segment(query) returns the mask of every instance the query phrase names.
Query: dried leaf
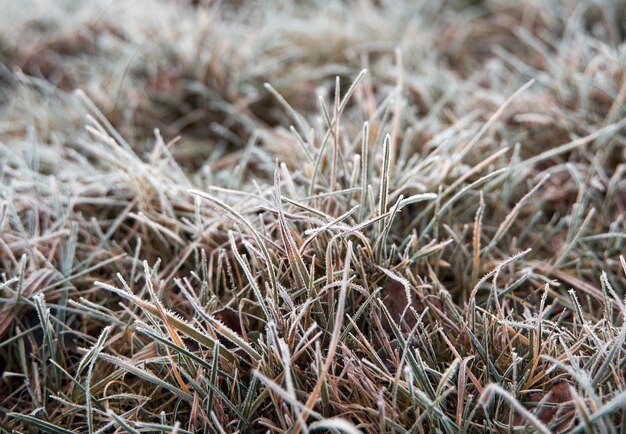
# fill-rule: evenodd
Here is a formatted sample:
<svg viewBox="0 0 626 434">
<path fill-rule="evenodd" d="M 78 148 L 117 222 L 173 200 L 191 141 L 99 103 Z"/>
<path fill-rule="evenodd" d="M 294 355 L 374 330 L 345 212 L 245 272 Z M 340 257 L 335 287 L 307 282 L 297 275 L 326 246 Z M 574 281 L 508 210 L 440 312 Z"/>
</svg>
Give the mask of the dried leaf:
<svg viewBox="0 0 626 434">
<path fill-rule="evenodd" d="M 225 325 L 230 329 L 236 332 L 241 335 L 243 331 L 243 328 L 239 316 L 238 312 L 233 309 L 229 308 L 224 308 L 213 313 L 213 317 L 221 322 Z"/>
<path fill-rule="evenodd" d="M 558 420 L 563 420 L 556 426 L 552 427 L 555 433 L 561 432 L 569 426 L 573 420 L 575 416 L 573 397 L 569 383 L 565 381 L 560 381 L 551 387 L 548 391 L 534 393 L 530 395 L 529 409 L 533 412 L 540 421 L 546 425 L 550 425 Z M 513 419 L 513 426 L 525 425 L 525 421 L 521 415 L 515 412 Z M 503 419 L 504 423 L 508 423 L 509 415 L 507 410 Z"/>
<path fill-rule="evenodd" d="M 409 286 L 408 290 L 412 293 L 411 301 L 407 299 L 407 288 L 399 281 L 389 278 L 385 284 L 381 296 L 383 303 L 388 310 L 395 322 L 401 325 L 401 329 L 405 331 L 409 331 L 417 324 L 417 319 L 410 309 L 406 309 L 408 304 L 412 307 L 419 313 L 423 312 L 424 307 L 422 303 L 417 300 Z M 383 317 L 381 321 L 386 332 L 391 333 L 392 329 L 387 319 Z"/>
</svg>

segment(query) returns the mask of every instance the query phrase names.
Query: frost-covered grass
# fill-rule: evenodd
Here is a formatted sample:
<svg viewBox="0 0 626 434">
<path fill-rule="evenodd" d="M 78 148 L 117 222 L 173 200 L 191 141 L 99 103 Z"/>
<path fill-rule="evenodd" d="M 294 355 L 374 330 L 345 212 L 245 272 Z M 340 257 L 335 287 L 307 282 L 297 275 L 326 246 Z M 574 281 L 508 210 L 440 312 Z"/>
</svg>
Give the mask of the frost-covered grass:
<svg viewBox="0 0 626 434">
<path fill-rule="evenodd" d="M 102 433 L 115 432 L 397 432 L 401 433 L 562 432 L 626 433 L 626 11 L 623 1 L 396 1 L 392 0 L 237 2 L 31 0 L 0 3 L 0 368 L 0 432 Z"/>
</svg>

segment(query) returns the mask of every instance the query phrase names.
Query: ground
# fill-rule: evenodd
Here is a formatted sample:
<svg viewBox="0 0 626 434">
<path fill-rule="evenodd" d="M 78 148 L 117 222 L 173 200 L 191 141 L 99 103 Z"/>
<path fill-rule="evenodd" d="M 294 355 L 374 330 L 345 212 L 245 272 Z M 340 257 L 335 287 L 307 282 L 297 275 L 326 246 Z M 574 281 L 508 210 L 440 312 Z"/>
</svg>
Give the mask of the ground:
<svg viewBox="0 0 626 434">
<path fill-rule="evenodd" d="M 626 177 L 626 5 L 621 1 L 416 0 L 242 1 L 3 0 L 0 9 L 0 432 L 102 433 L 109 432 L 363 432 L 470 433 L 493 432 L 626 432 Z"/>
</svg>

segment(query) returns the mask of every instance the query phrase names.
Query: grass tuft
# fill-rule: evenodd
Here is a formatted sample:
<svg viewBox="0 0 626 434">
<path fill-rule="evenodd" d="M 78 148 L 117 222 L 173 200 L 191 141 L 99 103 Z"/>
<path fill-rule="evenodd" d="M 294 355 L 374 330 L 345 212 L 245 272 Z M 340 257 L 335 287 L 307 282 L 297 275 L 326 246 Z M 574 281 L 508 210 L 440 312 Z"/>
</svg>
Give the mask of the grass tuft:
<svg viewBox="0 0 626 434">
<path fill-rule="evenodd" d="M 625 7 L 619 2 L 471 0 L 430 1 L 224 2 L 177 0 L 58 2 L 26 0 L 3 5 L 0 28 L 0 433 L 72 433 L 155 432 L 186 433 L 323 432 L 343 433 L 624 432 L 626 417 L 626 48 Z"/>
</svg>

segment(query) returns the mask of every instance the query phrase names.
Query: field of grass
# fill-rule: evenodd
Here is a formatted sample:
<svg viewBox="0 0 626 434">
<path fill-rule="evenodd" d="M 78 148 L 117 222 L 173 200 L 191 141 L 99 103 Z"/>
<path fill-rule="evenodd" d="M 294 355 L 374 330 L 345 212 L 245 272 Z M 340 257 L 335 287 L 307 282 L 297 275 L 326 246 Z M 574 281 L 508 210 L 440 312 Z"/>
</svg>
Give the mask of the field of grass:
<svg viewBox="0 0 626 434">
<path fill-rule="evenodd" d="M 517 432 L 626 433 L 626 6 L 623 0 L 413 0 L 197 1 L 185 0 L 0 0 L 0 433 L 236 433 L 449 433 Z"/>
</svg>

